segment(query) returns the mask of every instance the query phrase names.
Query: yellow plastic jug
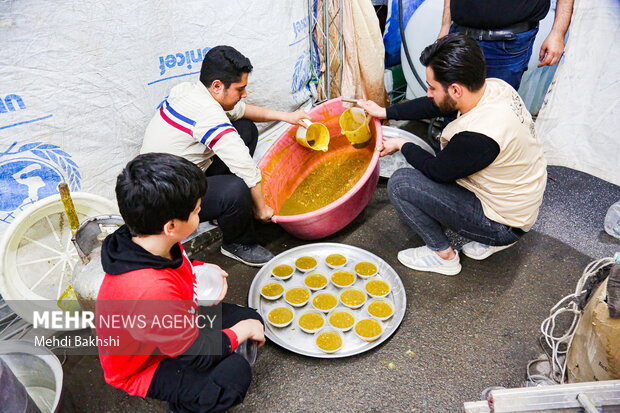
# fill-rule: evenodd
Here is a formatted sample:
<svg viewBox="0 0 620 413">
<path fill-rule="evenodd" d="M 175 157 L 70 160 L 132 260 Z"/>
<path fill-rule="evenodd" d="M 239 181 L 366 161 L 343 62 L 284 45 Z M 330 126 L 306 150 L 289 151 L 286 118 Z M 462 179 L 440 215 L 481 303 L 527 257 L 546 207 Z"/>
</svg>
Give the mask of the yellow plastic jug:
<svg viewBox="0 0 620 413">
<path fill-rule="evenodd" d="M 366 146 L 371 139 L 371 134 L 369 126 L 369 120 L 362 108 L 352 107 L 343 112 L 339 119 L 339 123 L 343 134 L 344 134 L 354 147 L 359 148 Z"/>
<path fill-rule="evenodd" d="M 296 134 L 296 142 L 303 146 L 314 150 L 327 151 L 330 140 L 330 136 L 328 128 L 324 125 L 320 123 L 313 123 L 306 119 L 302 119 L 307 128 L 301 127 L 298 128 Z"/>
</svg>

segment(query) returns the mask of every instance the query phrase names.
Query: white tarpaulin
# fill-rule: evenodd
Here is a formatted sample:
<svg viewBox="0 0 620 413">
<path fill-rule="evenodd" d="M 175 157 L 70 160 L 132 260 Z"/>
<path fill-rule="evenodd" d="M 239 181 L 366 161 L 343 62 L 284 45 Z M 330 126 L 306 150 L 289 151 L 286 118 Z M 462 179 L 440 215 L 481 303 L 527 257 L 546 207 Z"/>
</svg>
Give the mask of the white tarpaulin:
<svg viewBox="0 0 620 413">
<path fill-rule="evenodd" d="M 55 193 L 59 181 L 67 181 L 72 189 L 112 197 L 116 176 L 127 161 L 137 155 L 146 125 L 172 86 L 184 81 L 197 81 L 203 56 L 212 47 L 222 44 L 231 45 L 250 58 L 255 69 L 250 77 L 248 102 L 281 110 L 294 110 L 311 97 L 308 85 L 310 75 L 307 0 L 267 0 L 258 2 L 221 0 L 149 1 L 40 0 L 18 1 L 0 0 L 0 37 L 2 41 L 0 65 L 0 235 L 26 205 Z"/>
<path fill-rule="evenodd" d="M 569 39 L 563 60 L 559 66 L 536 122 L 536 130 L 545 148 L 545 155 L 549 164 L 569 167 L 588 173 L 620 186 L 620 2 L 616 0 L 577 0 L 575 4 Z"/>
</svg>

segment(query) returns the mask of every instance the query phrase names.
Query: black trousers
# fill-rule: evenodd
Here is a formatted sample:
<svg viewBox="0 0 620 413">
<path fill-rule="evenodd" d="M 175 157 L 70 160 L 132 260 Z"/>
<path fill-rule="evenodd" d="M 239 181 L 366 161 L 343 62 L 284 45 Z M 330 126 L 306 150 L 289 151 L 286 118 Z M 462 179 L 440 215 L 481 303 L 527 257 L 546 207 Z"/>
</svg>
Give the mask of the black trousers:
<svg viewBox="0 0 620 413">
<path fill-rule="evenodd" d="M 223 243 L 231 243 L 252 244 L 256 242 L 253 213 L 253 203 L 251 197 L 250 190 L 242 179 L 232 173 L 223 161 L 219 157 L 214 156 L 211 164 L 206 171 L 207 181 L 207 192 L 201 203 L 200 222 L 217 219 L 219 226 L 223 233 Z M 258 139 L 258 130 L 252 121 L 244 119 L 231 122 L 250 151 L 250 155 L 254 154 Z"/>
<path fill-rule="evenodd" d="M 176 413 L 202 413 L 223 411 L 243 401 L 251 382 L 251 369 L 249 363 L 240 355 L 233 353 L 221 361 L 211 369 L 204 371 L 188 368 L 182 357 L 171 357 L 162 361 L 157 368 L 146 396 L 168 402 L 170 410 Z M 222 303 L 222 328 L 228 328 L 245 319 L 256 319 L 263 322 L 262 318 L 254 309 L 227 303 Z"/>
</svg>

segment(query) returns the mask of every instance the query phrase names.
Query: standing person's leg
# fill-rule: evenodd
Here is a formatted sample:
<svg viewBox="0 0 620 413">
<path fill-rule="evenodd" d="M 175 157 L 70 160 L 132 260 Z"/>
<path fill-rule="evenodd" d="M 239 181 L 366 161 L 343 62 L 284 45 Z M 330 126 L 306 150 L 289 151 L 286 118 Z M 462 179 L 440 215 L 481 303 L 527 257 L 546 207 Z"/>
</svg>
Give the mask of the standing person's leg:
<svg viewBox="0 0 620 413">
<path fill-rule="evenodd" d="M 223 234 L 223 240 L 220 252 L 227 256 L 251 266 L 261 266 L 273 258 L 273 254 L 257 243 L 254 226 L 253 207 L 250 190 L 242 179 L 234 175 L 226 175 L 208 176 L 207 181 L 207 192 L 201 201 L 201 210 L 199 216 L 201 222 L 216 219 Z"/>
<path fill-rule="evenodd" d="M 473 193 L 455 183 L 449 184 L 442 184 L 433 181 L 415 169 L 401 169 L 394 173 L 388 184 L 389 198 L 402 219 L 423 238 L 426 246 L 406 250 L 399 252 L 399 260 L 409 267 L 423 271 L 433 271 L 448 275 L 456 275 L 461 268 L 458 256 L 450 260 L 442 259 L 437 253 L 451 248 L 450 243 L 443 230 L 443 225 L 466 237 L 488 245 L 510 245 L 519 239 L 519 232 L 510 227 L 490 220 L 485 216 L 480 202 Z"/>
<path fill-rule="evenodd" d="M 487 70 L 486 78 L 498 78 L 503 80 L 510 84 L 515 90 L 519 89 L 522 77 L 528 66 L 537 32 L 538 32 L 538 27 L 529 31 L 517 34 L 515 40 L 497 41 L 478 41 L 485 57 Z"/>
<path fill-rule="evenodd" d="M 207 177 L 207 191 L 201 202 L 201 210 L 199 216 L 201 222 L 216 219 L 223 234 L 223 243 L 228 244 L 232 243 L 251 244 L 256 243 L 252 210 L 252 202 L 249 188 L 242 179 L 234 175 L 219 175 Z"/>
<path fill-rule="evenodd" d="M 239 119 L 239 120 L 231 122 L 248 148 L 251 156 L 253 156 L 257 145 L 258 137 L 258 130 L 255 124 L 251 121 L 247 119 Z M 206 175 L 209 176 L 232 174 L 227 165 L 218 157 L 215 155 L 212 159 L 212 164 L 207 168 Z"/>
</svg>

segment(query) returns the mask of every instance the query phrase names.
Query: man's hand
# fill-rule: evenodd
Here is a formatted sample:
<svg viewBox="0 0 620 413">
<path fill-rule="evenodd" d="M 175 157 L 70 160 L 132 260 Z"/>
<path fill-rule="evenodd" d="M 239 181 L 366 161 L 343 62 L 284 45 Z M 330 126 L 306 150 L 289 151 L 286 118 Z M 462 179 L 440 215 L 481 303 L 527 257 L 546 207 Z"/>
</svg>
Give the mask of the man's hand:
<svg viewBox="0 0 620 413">
<path fill-rule="evenodd" d="M 551 32 L 545 40 L 542 45 L 539 54 L 539 62 L 538 67 L 549 66 L 555 65 L 560 59 L 564 51 L 564 37 L 558 34 Z"/>
<path fill-rule="evenodd" d="M 396 152 L 401 150 L 402 146 L 409 141 L 403 138 L 383 138 L 383 145 L 379 148 L 381 157 L 392 154 Z"/>
<path fill-rule="evenodd" d="M 304 119 L 311 119 L 309 114 L 306 112 L 302 110 L 297 110 L 299 111 L 291 112 L 285 112 L 285 115 L 283 120 L 293 125 L 298 125 L 303 127 L 307 127 L 306 126 L 302 121 Z"/>
<path fill-rule="evenodd" d="M 274 214 L 274 210 L 272 208 L 265 204 L 261 209 L 254 208 L 254 215 L 256 219 L 261 221 L 264 222 L 269 222 Z"/>
<path fill-rule="evenodd" d="M 386 109 L 380 106 L 373 101 L 369 100 L 364 100 L 360 99 L 357 101 L 357 105 L 365 110 L 369 114 L 374 117 L 378 119 L 386 119 Z"/>
<path fill-rule="evenodd" d="M 258 343 L 258 347 L 262 347 L 265 343 L 264 330 L 264 326 L 260 321 L 253 319 L 247 319 L 239 322 L 232 327 L 231 326 L 231 330 L 234 331 L 237 336 L 238 342 L 239 344 L 249 339 L 253 340 Z"/>
</svg>

